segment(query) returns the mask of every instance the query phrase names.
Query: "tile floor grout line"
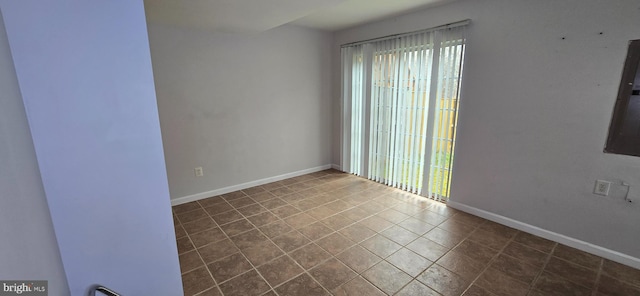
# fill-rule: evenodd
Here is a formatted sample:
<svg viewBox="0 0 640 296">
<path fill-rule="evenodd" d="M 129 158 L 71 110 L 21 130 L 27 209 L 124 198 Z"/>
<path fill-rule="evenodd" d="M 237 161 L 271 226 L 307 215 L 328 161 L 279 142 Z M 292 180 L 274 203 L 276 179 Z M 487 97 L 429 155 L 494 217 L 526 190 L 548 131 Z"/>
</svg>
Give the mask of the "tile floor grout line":
<svg viewBox="0 0 640 296">
<path fill-rule="evenodd" d="M 598 270 L 592 292 L 592 296 L 596 296 L 598 293 L 600 281 L 602 274 L 604 266 L 604 259 L 601 259 L 600 262 Z"/>
<path fill-rule="evenodd" d="M 544 272 L 546 267 L 550 261 L 553 256 L 553 254 L 558 245 L 558 243 L 554 243 L 553 247 L 551 249 L 548 253 L 543 264 L 542 265 L 528 289 L 527 294 L 528 295 L 532 293 L 537 291 L 535 287 L 539 279 Z"/>
<path fill-rule="evenodd" d="M 269 286 L 270 290 L 265 292 L 267 293 L 270 291 L 275 291 L 273 292 L 277 294 L 274 289 L 271 285 L 252 262 L 250 261 L 242 251 L 231 238 L 221 227 L 222 225 L 226 225 L 232 223 L 236 221 L 240 221 L 240 219 L 226 223 L 221 225 L 216 221 L 215 220 L 209 212 L 205 211 L 207 214 L 214 222 L 227 239 L 228 240 L 238 249 L 238 252 L 227 256 L 225 256 L 214 261 L 218 261 L 226 258 L 238 253 L 240 253 L 243 257 L 250 265 L 262 279 L 268 286 Z M 213 275 L 209 269 L 208 265 L 199 253 L 198 251 L 199 256 L 200 255 L 201 259 L 204 263 L 206 268 L 217 287 L 222 295 L 224 295 L 220 287 L 220 285 L 225 283 L 238 277 L 245 274 L 246 273 L 251 271 L 251 269 L 243 272 L 242 273 L 225 280 L 219 283 L 218 282 Z M 258 227 L 249 220 L 247 218 L 243 213 L 237 212 L 241 215 L 257 230 L 268 239 L 270 240 L 270 238 L 265 235 Z M 220 196 L 224 201 L 232 207 L 232 209 L 237 211 L 237 207 L 234 206 L 221 196 Z M 237 234 L 239 235 L 250 231 L 252 230 L 250 230 Z M 250 198 L 251 197 L 244 192 L 245 196 Z M 252 199 L 255 202 L 259 204 L 259 203 Z M 268 209 L 264 208 L 268 211 L 270 210 Z M 214 242 L 213 242 L 209 244 L 216 243 Z M 276 215 L 279 219 L 280 221 L 280 218 Z M 267 263 L 269 262 L 265 262 L 265 264 Z M 278 247 L 277 244 L 276 247 Z"/>
<path fill-rule="evenodd" d="M 441 245 L 449 250 L 437 259 L 433 261 L 421 255 L 410 249 L 405 247 L 420 238 L 424 238 L 425 235 L 430 232 L 437 227 L 437 224 L 434 228 L 425 233 L 420 235 L 407 229 L 407 231 L 417 235 L 417 237 L 411 241 L 404 245 L 400 244 L 389 237 L 389 239 L 402 247 L 395 251 L 391 254 L 385 257 L 380 257 L 378 254 L 372 253 L 382 260 L 364 270 L 360 273 L 355 270 L 347 265 L 350 268 L 359 276 L 375 287 L 382 291 L 380 287 L 379 287 L 373 283 L 363 275 L 366 271 L 373 269 L 377 265 L 383 261 L 389 264 L 403 273 L 407 275 L 411 278 L 406 284 L 401 287 L 393 293 L 397 293 L 403 289 L 414 281 L 422 282 L 417 279 L 424 271 L 428 269 L 435 264 L 439 259 L 443 257 L 456 247 L 462 243 L 472 232 L 471 232 L 453 247 L 449 248 L 445 246 Z M 429 266 L 420 272 L 415 276 L 410 275 L 404 270 L 400 267 L 393 263 L 388 261 L 387 259 L 392 256 L 398 252 L 403 249 L 406 249 L 427 260 L 432 263 Z M 378 232 L 376 230 L 376 235 L 380 235 L 386 237 L 381 233 L 395 226 L 403 227 L 398 224 L 410 217 L 407 218 L 394 224 L 393 225 Z M 368 238 L 359 243 L 355 243 L 357 245 L 371 238 Z M 448 218 L 445 220 L 438 224 L 439 225 L 445 222 Z M 430 286 L 424 285 L 434 291 Z M 372 251 L 364 247 L 366 249 L 371 252 Z M 441 294 L 437 290 L 436 293 Z M 423 222 L 430 224 L 428 222 L 424 221 Z M 425 238 L 431 241 L 429 238 Z M 346 251 L 346 250 L 340 253 L 340 254 Z M 435 243 L 438 244 L 437 242 L 433 241 Z M 343 261 L 337 258 L 336 259 Z M 412 217 L 414 216 L 409 216 Z"/>
<path fill-rule="evenodd" d="M 202 262 L 205 266 L 206 268 L 206 264 L 201 256 L 197 250 L 197 248 L 193 242 L 189 234 L 188 234 L 185 229 L 185 237 L 187 237 L 192 244 L 192 246 L 195 248 L 192 250 L 190 250 L 178 255 L 179 258 L 179 256 L 189 252 L 196 252 L 196 253 Z M 181 276 L 196 269 L 201 268 L 201 265 L 190 270 L 184 271 L 181 270 Z M 184 224 L 180 221 L 180 218 L 179 217 L 175 217 L 179 220 L 180 224 Z M 215 279 L 214 282 L 215 284 Z"/>
<path fill-rule="evenodd" d="M 435 227 L 421 235 L 410 230 L 405 228 L 399 224 L 411 218 L 415 218 L 415 215 L 410 215 L 404 219 L 393 224 L 393 226 L 388 227 L 380 231 L 376 231 L 376 234 L 382 235 L 383 237 L 387 236 L 381 233 L 395 226 L 401 227 L 401 228 L 406 230 L 413 234 L 417 235 L 417 237 L 411 241 L 404 245 L 398 244 L 402 247 L 391 254 L 385 257 L 378 257 L 383 260 L 375 264 L 358 274 L 360 276 L 376 288 L 381 289 L 362 275 L 369 270 L 370 270 L 383 261 L 387 263 L 396 268 L 411 278 L 407 283 L 393 293 L 397 293 L 403 289 L 414 281 L 422 282 L 418 280 L 418 277 L 424 273 L 424 271 L 428 269 L 434 265 L 437 261 L 456 247 L 464 241 L 467 237 L 465 237 L 458 243 L 453 247 L 451 248 L 444 246 L 442 247 L 448 248 L 448 251 L 437 259 L 433 261 L 420 255 L 416 253 L 417 256 L 424 258 L 432 263 L 428 267 L 421 271 L 415 276 L 413 276 L 407 273 L 400 267 L 393 263 L 388 261 L 387 259 L 397 253 L 402 249 L 406 249 L 411 252 L 415 253 L 416 252 L 412 250 L 405 247 L 420 238 L 424 238 L 431 241 L 433 240 L 428 239 L 423 236 L 427 234 L 452 217 L 448 217 L 444 220 L 436 225 L 427 222 L 419 219 L 417 219 Z M 424 285 L 433 291 L 432 287 Z M 391 238 L 387 238 L 393 241 L 393 242 L 398 243 Z M 389 208 L 394 208 L 401 205 L 397 205 Z M 431 213 L 438 215 L 437 213 L 433 212 Z M 442 294 L 436 291 L 440 295 Z M 438 244 L 437 242 L 433 241 L 435 243 Z M 469 236 L 471 232 L 467 235 Z M 379 255 L 373 253 L 377 256 Z"/>
<path fill-rule="evenodd" d="M 357 245 L 358 245 L 359 247 L 361 242 L 356 242 L 351 239 L 347 238 L 348 239 L 352 242 L 356 243 L 355 244 L 344 250 L 334 255 L 330 253 L 330 257 L 322 261 L 311 268 L 309 270 L 321 265 L 330 260 L 334 259 L 340 262 L 346 266 L 356 274 L 356 277 L 352 278 L 338 286 L 336 289 L 347 283 L 352 280 L 358 277 L 362 277 L 362 275 L 365 271 L 370 269 L 371 267 L 362 272 L 358 272 L 337 257 L 338 256 L 346 251 L 351 248 Z M 336 234 L 342 235 L 339 231 L 354 225 L 360 221 L 361 221 L 369 217 L 374 216 L 383 211 L 379 211 L 364 218 L 359 220 L 351 220 L 354 221 L 350 224 L 335 230 L 331 228 L 332 232 L 323 237 L 319 238 L 315 241 L 311 241 L 308 245 L 312 243 L 315 244 L 315 242 L 325 238 L 331 235 Z M 320 221 L 346 211 L 350 209 L 356 208 L 358 206 L 352 206 L 345 210 L 339 211 L 333 215 L 326 217 L 323 219 L 318 220 L 318 219 L 314 217 L 317 221 L 311 224 L 318 222 L 322 224 L 325 224 Z M 378 256 L 377 254 L 373 253 L 376 257 L 380 258 L 381 260 L 380 262 L 385 261 L 385 259 L 381 257 Z M 319 207 L 333 202 L 336 200 L 317 206 Z M 320 284 L 321 287 L 328 291 L 328 289 Z M 376 232 L 376 236 L 378 234 L 382 235 L 381 232 Z M 308 273 L 307 269 L 302 268 L 304 269 L 306 273 Z M 311 276 L 315 281 L 315 278 L 309 274 L 309 276 Z M 352 194 L 346 196 L 349 196 L 358 193 L 354 193 Z M 294 253 L 295 250 L 290 251 Z M 297 249 L 296 250 L 303 248 L 301 247 Z M 407 219 L 412 216 L 410 216 L 405 219 Z M 387 228 L 382 231 L 389 229 Z M 363 279 L 365 279 L 366 280 L 367 279 L 363 277 Z M 392 223 L 394 222 L 388 221 Z M 362 241 L 366 241 L 366 239 Z M 297 263 L 295 260 L 293 261 Z M 369 282 L 368 279 L 367 282 Z M 334 293 L 329 293 L 332 294 Z"/>
<path fill-rule="evenodd" d="M 217 283 L 217 282 L 210 271 L 204 259 L 198 250 L 198 248 L 193 243 L 194 249 L 194 250 L 203 264 L 205 269 L 208 273 L 214 284 L 213 288 L 217 288 L 222 295 L 222 292 Z M 204 290 L 199 292 L 193 295 L 197 295 L 212 289 L 206 289 Z M 185 232 L 190 241 L 191 241 L 191 237 L 189 233 L 188 233 L 185 228 Z M 204 211 L 204 209 L 200 203 L 196 203 L 201 207 Z M 205 210 L 206 216 L 210 216 L 208 212 L 206 211 Z M 179 217 L 177 217 L 180 222 L 181 222 Z M 192 270 L 196 270 L 198 268 L 196 268 Z M 217 225 L 215 221 L 213 222 Z M 211 217 L 210 218 L 213 220 Z M 197 267 L 200 268 L 202 267 Z"/>
<path fill-rule="evenodd" d="M 333 232 L 325 236 L 326 237 L 326 236 L 329 236 L 333 234 L 338 233 L 339 231 L 345 228 L 354 225 L 356 223 L 361 220 L 356 220 L 351 223 L 351 224 L 347 225 L 345 227 L 342 227 L 342 228 L 335 230 Z M 345 210 L 347 210 L 340 211 L 336 213 L 334 215 L 332 215 L 325 218 L 324 219 L 321 219 L 322 220 L 326 219 L 327 218 L 334 216 L 345 211 L 355 207 L 351 207 Z M 407 215 L 407 217 L 405 217 L 406 218 L 393 225 L 398 225 L 399 226 L 398 224 L 401 223 L 402 221 L 409 219 L 410 217 L 413 217 L 409 215 Z M 332 257 L 334 257 L 336 260 L 339 260 L 340 262 L 343 262 L 340 260 L 336 256 L 339 255 L 338 253 L 337 255 L 332 255 Z M 334 201 L 331 201 L 324 204 L 318 206 L 319 207 L 334 202 L 335 200 Z M 377 215 L 378 213 L 381 213 L 383 211 L 377 212 L 371 215 L 371 216 Z M 316 219 L 317 221 L 316 222 L 319 222 L 323 224 L 325 224 L 320 221 L 320 220 L 317 220 L 317 218 L 314 217 L 314 219 Z M 292 250 L 291 252 L 293 252 L 301 248 L 304 247 L 304 246 L 301 247 L 296 249 L 296 250 Z M 238 207 L 235 207 L 235 206 L 231 205 L 237 211 L 238 210 Z M 376 233 L 384 236 L 381 232 L 376 232 Z M 296 206 L 288 202 L 285 200 L 285 202 L 289 203 L 291 205 L 295 207 Z M 356 273 L 358 276 L 361 276 L 361 274 L 356 272 Z M 289 217 L 281 218 L 284 221 L 284 219 L 288 218 Z M 245 217 L 246 220 L 247 216 L 241 213 Z M 326 261 L 330 260 L 331 258 L 328 259 L 324 261 Z M 249 221 L 250 223 L 254 224 L 251 221 Z M 288 252 L 285 252 L 285 254 L 287 254 L 288 255 Z M 317 264 L 316 266 L 321 265 L 321 264 Z M 421 236 L 418 236 L 418 238 L 415 238 L 418 239 Z M 382 261 L 386 261 L 386 260 L 382 259 Z M 392 221 L 389 221 L 389 222 L 393 223 Z M 257 268 L 255 267 L 254 268 L 257 270 Z M 356 244 L 360 245 L 356 242 Z M 242 192 L 246 194 L 245 192 Z M 294 230 L 297 230 L 297 229 L 294 229 Z M 230 237 L 227 236 L 230 239 Z M 318 239 L 319 240 L 323 238 Z M 313 243 L 313 241 L 310 242 Z M 282 251 L 285 251 L 281 249 Z M 303 270 L 306 270 L 303 268 Z M 340 254 L 343 253 L 341 252 Z M 248 195 L 250 197 L 250 195 Z M 291 216 L 293 216 L 292 214 Z M 264 235 L 264 233 L 262 233 Z M 352 245 L 351 247 L 353 247 Z M 343 252 L 347 250 L 345 250 Z M 295 260 L 293 260 L 295 262 Z M 230 280 L 229 278 L 228 280 Z M 326 287 L 324 287 L 326 289 Z M 382 195 L 380 196 L 381 197 Z M 382 218 L 382 217 L 379 217 Z M 286 220 L 285 223 L 286 223 Z M 270 241 L 273 242 L 273 241 Z M 289 258 L 292 259 L 292 258 Z M 287 223 L 287 224 L 289 224 Z"/>
<path fill-rule="evenodd" d="M 275 288 L 277 288 L 294 279 L 303 274 L 307 274 L 311 279 L 317 283 L 317 281 L 309 274 L 308 274 L 307 270 L 291 257 L 288 252 L 286 252 L 272 240 L 272 238 L 268 236 L 251 221 L 247 218 L 244 214 L 240 213 L 252 226 L 254 226 L 257 231 L 264 236 L 267 240 L 278 248 L 284 255 L 277 256 L 277 257 L 262 264 L 261 266 L 273 261 L 281 257 L 286 256 L 292 261 L 299 267 L 303 270 L 303 272 L 299 274 L 298 274 L 291 278 L 286 280 L 286 281 L 275 286 L 275 287 L 270 284 L 258 269 L 243 253 L 241 248 L 238 248 L 240 252 L 243 256 L 255 270 L 269 286 L 270 287 L 270 291 L 273 291 L 276 295 L 279 295 Z M 274 213 L 269 210 L 271 209 L 264 208 L 268 211 L 286 224 L 288 225 L 288 223 L 283 219 L 293 216 L 293 215 L 288 216 L 284 218 L 282 218 Z M 311 241 L 303 246 L 290 251 L 292 252 L 312 243 L 314 242 L 312 241 Z M 296 207 L 280 197 L 276 196 L 284 201 L 289 205 Z M 321 287 L 326 290 L 327 290 L 324 286 L 319 283 L 318 283 L 320 287 Z M 233 242 L 229 236 L 228 238 L 235 246 L 235 242 Z M 295 228 L 294 229 L 286 233 L 288 233 L 293 231 L 297 231 Z M 245 271 L 245 272 L 237 276 L 244 274 L 249 271 Z M 269 223 L 265 225 L 272 224 L 270 223 Z M 231 278 L 226 281 L 233 279 Z M 244 233 L 248 232 L 247 230 L 246 232 L 242 232 Z M 269 291 L 268 291 L 264 293 L 268 293 Z M 301 233 L 303 236 L 305 235 Z M 294 194 L 296 193 L 291 193 Z M 279 208 L 281 207 L 276 207 Z"/>
<path fill-rule="evenodd" d="M 204 263 L 206 269 L 209 273 L 210 277 L 212 278 L 214 282 L 216 287 L 220 293 L 220 295 L 224 295 L 224 294 L 220 285 L 213 275 L 213 274 L 209 268 L 208 264 L 204 259 L 200 253 L 198 252 L 201 257 L 201 259 Z M 212 219 L 220 231 L 222 233 L 230 240 L 226 233 L 224 232 L 217 221 L 210 215 L 208 211 L 204 210 L 210 218 L 211 219 Z M 223 200 L 233 208 L 233 205 L 229 204 L 227 200 L 223 198 Z M 233 255 L 229 255 L 219 259 L 218 260 L 228 257 Z"/>
<path fill-rule="evenodd" d="M 318 246 L 330 255 L 328 258 L 320 262 L 309 269 L 309 271 L 316 268 L 321 265 L 333 259 L 334 259 L 343 264 L 356 273 L 356 277 L 350 279 L 346 281 L 340 285 L 336 287 L 336 289 L 356 278 L 362 275 L 354 270 L 337 257 L 340 254 L 352 247 L 360 244 L 348 238 L 346 238 L 355 243 L 355 244 L 344 250 L 335 255 L 331 253 L 327 250 L 321 246 Z M 354 225 L 358 222 L 367 218 L 363 219 L 357 220 L 350 224 L 337 230 L 330 228 L 332 232 L 315 240 L 315 241 L 312 240 L 310 244 L 312 243 L 317 245 L 316 242 L 326 238 L 334 234 L 337 234 L 343 236 L 339 231 Z M 320 223 L 326 227 L 328 226 L 320 221 L 332 216 L 329 216 L 323 219 L 318 219 L 314 217 L 317 221 L 310 224 Z M 319 285 L 331 294 L 329 295 L 334 295 L 334 293 L 325 287 L 321 284 Z M 311 277 L 316 281 L 316 280 L 311 274 L 307 274 Z M 356 208 L 358 206 L 355 206 L 348 209 Z M 372 215 L 366 217 L 368 218 L 376 214 L 372 214 Z M 333 214 L 336 215 L 344 211 Z M 328 203 L 318 206 L 319 207 L 327 204 Z M 311 240 L 308 236 L 307 238 Z"/>
<path fill-rule="evenodd" d="M 247 273 L 253 271 L 251 270 L 255 270 L 256 272 L 260 277 L 269 287 L 269 291 L 264 292 L 267 293 L 270 291 L 273 291 L 277 294 L 274 289 L 268 281 L 264 277 L 259 271 L 255 265 L 250 261 L 242 251 L 231 238 L 220 226 L 217 221 L 214 220 L 214 221 L 223 234 L 225 235 L 226 239 L 230 241 L 238 250 L 238 252 L 231 255 L 220 258 L 214 261 L 218 261 L 231 256 L 235 254 L 240 253 L 243 258 L 249 263 L 252 268 L 253 269 L 247 270 L 245 271 L 220 283 L 216 285 L 220 291 L 221 295 L 225 296 L 220 285 L 230 281 Z M 209 269 L 208 264 L 205 262 L 206 267 L 214 281 L 217 283 L 217 281 L 213 276 L 213 275 Z M 254 224 L 245 217 L 246 220 L 259 231 L 260 231 Z M 230 204 L 234 209 L 235 211 L 236 209 L 237 208 Z M 229 224 L 234 222 L 230 222 L 226 224 Z M 244 216 L 241 212 L 240 215 Z M 213 221 L 213 216 L 211 218 Z"/>
<path fill-rule="evenodd" d="M 321 287 L 328 292 L 328 289 L 321 284 L 317 282 L 315 278 L 309 274 L 307 270 L 303 267 L 286 252 L 279 246 L 268 236 L 244 215 L 245 214 L 240 213 L 253 227 L 263 235 L 267 238 L 267 240 L 277 247 L 283 254 L 264 263 L 261 266 L 273 261 L 278 258 L 286 256 L 292 261 L 299 267 L 304 271 L 289 279 L 284 282 L 277 285 L 275 287 L 270 284 L 258 269 L 243 253 L 241 248 L 237 248 L 242 255 L 249 263 L 252 267 L 261 277 L 270 288 L 270 291 L 272 291 L 277 295 L 279 295 L 275 289 L 278 287 L 283 285 L 293 279 L 294 279 L 303 274 L 306 274 L 314 280 Z M 314 242 L 310 240 L 310 242 L 298 248 L 291 250 L 293 252 Z M 228 236 L 226 232 L 222 231 L 232 243 L 238 247 L 232 239 Z M 244 274 L 250 270 L 242 273 L 232 278 L 223 281 L 226 282 Z M 280 216 L 273 214 L 285 223 L 288 224 L 284 219 L 279 217 Z M 293 231 L 297 231 L 298 230 L 294 228 L 294 229 L 286 233 Z M 285 199 L 285 202 L 290 205 L 292 205 L 288 203 Z M 284 217 L 287 218 L 294 215 L 291 215 L 287 217 Z M 236 210 L 238 209 L 232 205 Z M 271 211 L 268 208 L 267 211 Z M 315 267 L 321 264 L 317 264 Z M 242 233 L 249 232 L 246 231 Z M 304 234 L 300 233 L 301 234 L 304 236 Z M 239 235 L 243 233 L 237 234 Z M 330 259 L 324 260 L 326 261 Z M 265 292 L 268 293 L 269 291 Z"/>
<path fill-rule="evenodd" d="M 355 244 L 344 250 L 334 255 L 330 253 L 332 256 L 332 258 L 326 259 L 323 263 L 329 260 L 334 259 L 338 261 L 346 266 L 356 274 L 356 276 L 346 281 L 340 285 L 335 288 L 337 289 L 348 283 L 356 278 L 361 277 L 366 281 L 384 293 L 387 294 L 374 284 L 372 283 L 366 278 L 363 275 L 365 272 L 371 269 L 378 264 L 383 261 L 385 261 L 385 259 L 374 253 L 370 250 L 365 247 L 359 244 L 377 235 L 382 234 L 374 230 L 376 234 L 360 242 L 356 242 L 348 238 L 351 241 L 355 243 Z M 364 270 L 361 272 L 359 272 L 354 269 L 345 262 L 338 257 L 338 256 L 354 246 L 359 246 L 370 252 L 382 260 Z M 358 222 L 352 224 L 341 229 L 340 230 L 353 225 Z M 370 217 L 374 216 L 378 213 L 367 216 Z M 318 263 L 315 267 L 321 265 L 322 263 Z M 332 233 L 339 233 L 338 230 Z M 329 294 L 335 295 L 333 292 Z M 391 227 L 389 227 L 384 229 L 385 230 Z M 324 237 L 332 235 L 330 234 Z M 365 220 L 362 219 L 358 221 Z"/>
<path fill-rule="evenodd" d="M 491 266 L 494 261 L 499 257 L 511 242 L 513 242 L 520 231 L 516 231 L 516 232 L 498 251 L 486 264 L 478 274 L 469 284 L 463 291 L 462 294 L 466 293 L 478 280 Z M 485 224 L 490 220 L 487 220 L 481 224 L 476 228 L 473 232 L 480 230 L 480 227 Z M 491 291 L 487 291 L 493 294 L 495 294 L 495 293 Z M 480 287 L 486 291 L 487 289 Z"/>
<path fill-rule="evenodd" d="M 294 259 L 290 255 L 290 254 L 307 246 L 311 244 L 317 245 L 313 240 L 300 231 L 294 227 L 291 231 L 287 232 L 288 233 L 294 231 L 299 233 L 310 241 L 306 244 L 290 251 L 286 253 L 281 247 L 274 243 L 270 237 L 266 236 L 266 234 L 262 233 L 262 230 L 258 229 L 268 240 L 281 250 L 285 254 L 282 256 L 286 256 L 292 261 L 299 267 L 303 270 L 303 272 L 291 278 L 271 289 L 276 293 L 275 288 L 279 287 L 298 277 L 303 274 L 305 274 L 308 276 L 324 290 L 330 294 L 333 294 L 323 285 L 316 280 L 309 272 L 311 270 L 319 266 L 332 259 L 338 260 L 333 254 L 329 253 L 331 256 L 308 269 L 305 268 Z M 316 240 L 317 241 L 338 232 L 335 229 L 333 232 Z M 310 224 L 304 226 L 307 226 L 318 222 L 324 225 L 320 220 L 312 216 L 316 221 Z M 290 226 L 294 226 L 288 224 L 284 219 L 298 214 L 294 214 L 284 218 L 281 218 L 282 221 Z M 332 202 L 325 203 L 314 208 L 318 208 L 319 207 L 327 204 Z M 298 209 L 295 205 L 291 204 L 285 200 L 288 203 L 292 206 Z M 306 213 L 306 211 L 302 211 L 301 213 Z M 333 215 L 337 215 L 339 212 Z M 281 255 L 277 258 L 282 257 Z M 267 262 L 262 265 L 269 263 Z M 321 246 L 320 248 L 324 250 Z M 309 209 L 309 210 L 313 209 L 313 208 Z M 274 260 L 268 261 L 270 262 Z M 313 197 L 308 198 L 314 198 Z"/>
<path fill-rule="evenodd" d="M 421 283 L 423 283 L 418 280 L 418 277 L 425 271 L 431 267 L 441 258 L 449 252 L 456 247 L 451 248 L 444 254 L 437 259 L 433 261 L 421 255 L 416 253 L 419 256 L 428 260 L 432 263 L 426 268 L 420 272 L 415 276 L 408 274 L 401 268 L 393 263 L 388 261 L 387 258 L 391 257 L 394 254 L 398 252 L 413 242 L 423 237 L 426 233 L 420 236 L 419 236 L 399 249 L 395 251 L 395 252 L 384 258 L 382 258 L 382 261 L 384 261 L 388 263 L 394 267 L 400 270 L 411 277 L 411 280 L 404 285 L 397 291 L 394 293 L 397 293 L 403 289 L 407 286 L 413 281 L 417 281 Z M 424 285 L 434 291 L 430 286 Z M 412 250 L 407 248 L 410 251 L 414 253 L 416 252 Z M 367 269 L 368 270 L 374 267 L 375 265 Z M 401 227 L 398 222 L 396 225 Z M 440 294 L 442 293 L 440 293 L 436 291 L 436 293 Z"/>
</svg>

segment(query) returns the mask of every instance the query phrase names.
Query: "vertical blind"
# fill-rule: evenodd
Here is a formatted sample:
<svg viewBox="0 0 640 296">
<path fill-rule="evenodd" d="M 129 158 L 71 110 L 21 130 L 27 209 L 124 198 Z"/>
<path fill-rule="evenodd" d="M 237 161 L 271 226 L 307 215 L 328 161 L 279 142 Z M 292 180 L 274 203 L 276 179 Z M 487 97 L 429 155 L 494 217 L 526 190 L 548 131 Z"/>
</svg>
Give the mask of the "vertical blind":
<svg viewBox="0 0 640 296">
<path fill-rule="evenodd" d="M 446 200 L 449 195 L 449 183 L 455 143 L 455 131 L 465 44 L 465 22 L 455 25 L 342 47 L 342 79 L 343 119 L 342 170 L 395 187 L 439 200 Z"/>
</svg>

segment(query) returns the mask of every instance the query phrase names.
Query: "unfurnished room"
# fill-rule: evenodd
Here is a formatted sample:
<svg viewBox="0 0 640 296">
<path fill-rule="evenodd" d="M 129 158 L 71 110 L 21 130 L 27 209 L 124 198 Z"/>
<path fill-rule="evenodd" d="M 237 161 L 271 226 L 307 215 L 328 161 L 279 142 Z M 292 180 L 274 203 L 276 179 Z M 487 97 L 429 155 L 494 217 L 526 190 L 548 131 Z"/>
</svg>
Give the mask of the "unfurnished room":
<svg viewBox="0 0 640 296">
<path fill-rule="evenodd" d="M 204 296 L 219 295 L 441 295 L 536 296 L 557 295 L 620 296 L 640 295 L 640 2 L 636 0 L 401 0 L 168 0 L 60 1 L 0 0 L 0 295 L 89 295 L 93 296 L 166 295 Z"/>
</svg>

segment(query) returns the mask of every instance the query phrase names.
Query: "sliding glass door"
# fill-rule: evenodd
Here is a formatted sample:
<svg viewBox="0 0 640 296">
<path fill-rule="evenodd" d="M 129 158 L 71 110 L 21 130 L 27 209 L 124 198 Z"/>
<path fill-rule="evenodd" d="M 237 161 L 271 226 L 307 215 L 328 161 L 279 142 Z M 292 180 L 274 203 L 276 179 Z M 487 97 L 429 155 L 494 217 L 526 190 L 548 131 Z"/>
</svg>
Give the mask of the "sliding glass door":
<svg viewBox="0 0 640 296">
<path fill-rule="evenodd" d="M 455 130 L 464 52 L 464 26 L 434 30 L 350 46 L 342 47 L 343 83 L 343 129 L 342 162 L 343 170 L 398 188 L 440 200 L 446 200 L 449 195 L 449 184 L 455 139 Z"/>
</svg>

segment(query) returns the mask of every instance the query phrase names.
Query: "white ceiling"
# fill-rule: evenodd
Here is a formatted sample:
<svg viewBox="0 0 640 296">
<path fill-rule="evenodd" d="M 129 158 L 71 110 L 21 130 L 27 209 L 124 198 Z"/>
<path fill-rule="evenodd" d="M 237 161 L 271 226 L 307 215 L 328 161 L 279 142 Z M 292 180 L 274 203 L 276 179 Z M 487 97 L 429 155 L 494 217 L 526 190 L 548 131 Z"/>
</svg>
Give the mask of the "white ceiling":
<svg viewBox="0 0 640 296">
<path fill-rule="evenodd" d="M 332 6 L 317 10 L 310 14 L 293 22 L 295 24 L 321 29 L 333 31 L 347 28 L 373 21 L 395 16 L 405 13 L 411 10 L 427 8 L 451 2 L 456 0 L 348 0 Z"/>
<path fill-rule="evenodd" d="M 144 0 L 148 21 L 198 29 L 226 32 L 261 32 L 288 23 L 320 29 L 334 31 L 381 19 L 398 15 L 413 9 L 425 8 L 449 2 L 456 0 L 186 0 Z"/>
</svg>

